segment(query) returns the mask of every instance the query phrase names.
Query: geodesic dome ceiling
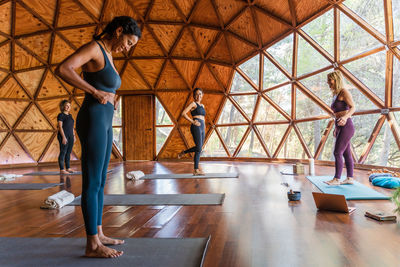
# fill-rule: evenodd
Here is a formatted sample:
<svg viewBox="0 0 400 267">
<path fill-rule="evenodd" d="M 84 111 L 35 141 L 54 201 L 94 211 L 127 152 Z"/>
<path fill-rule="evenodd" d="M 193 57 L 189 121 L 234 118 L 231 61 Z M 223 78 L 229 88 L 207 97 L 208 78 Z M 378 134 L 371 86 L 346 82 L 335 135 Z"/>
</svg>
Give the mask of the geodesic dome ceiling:
<svg viewBox="0 0 400 267">
<path fill-rule="evenodd" d="M 361 163 L 395 166 L 399 159 L 399 133 L 396 119 L 399 109 L 400 9 L 398 1 L 384 0 L 359 1 L 295 0 L 273 1 L 181 0 L 91 0 L 14 0 L 0 2 L 0 164 L 47 162 L 57 160 L 56 119 L 60 99 L 68 98 L 72 101 L 74 118 L 83 99 L 82 92 L 62 82 L 54 73 L 55 66 L 81 45 L 91 40 L 93 34 L 97 32 L 116 15 L 130 15 L 140 23 L 143 35 L 136 47 L 127 54 L 114 54 L 114 63 L 122 78 L 119 94 L 155 94 L 160 111 L 158 115 L 166 114 L 169 120 L 157 120 L 156 129 L 168 129 L 168 134 L 159 145 L 157 158 L 172 158 L 183 149 L 193 144 L 188 125 L 179 115 L 190 101 L 193 88 L 200 87 L 205 90 L 204 104 L 207 108 L 207 128 L 205 156 L 214 157 L 301 158 L 313 157 L 330 161 L 333 141 L 330 133 L 334 122 L 330 118 L 330 97 L 326 82 L 326 73 L 335 69 L 341 70 L 356 101 L 357 112 L 354 118 L 357 129 L 353 144 L 353 153 L 356 160 Z M 74 157 L 79 158 L 80 145 L 74 145 Z M 114 146 L 114 157 L 121 157 Z"/>
</svg>

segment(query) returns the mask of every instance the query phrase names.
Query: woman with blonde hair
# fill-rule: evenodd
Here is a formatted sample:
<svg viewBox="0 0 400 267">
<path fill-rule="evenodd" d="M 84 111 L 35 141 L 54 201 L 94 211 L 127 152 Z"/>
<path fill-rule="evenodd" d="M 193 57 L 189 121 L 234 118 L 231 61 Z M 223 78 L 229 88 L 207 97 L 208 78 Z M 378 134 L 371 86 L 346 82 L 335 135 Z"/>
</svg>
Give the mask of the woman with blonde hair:
<svg viewBox="0 0 400 267">
<path fill-rule="evenodd" d="M 343 88 L 343 79 L 339 71 L 335 71 L 328 74 L 327 79 L 328 84 L 333 95 L 333 101 L 331 107 L 334 113 L 335 119 L 335 129 L 333 134 L 336 139 L 334 151 L 335 163 L 335 175 L 333 179 L 326 182 L 328 185 L 353 184 L 353 174 L 354 164 L 351 152 L 350 143 L 355 131 L 351 117 L 355 110 L 355 106 L 351 94 L 347 89 Z M 343 168 L 343 159 L 344 157 L 347 173 L 347 177 L 344 181 L 340 182 L 340 180 Z"/>
</svg>

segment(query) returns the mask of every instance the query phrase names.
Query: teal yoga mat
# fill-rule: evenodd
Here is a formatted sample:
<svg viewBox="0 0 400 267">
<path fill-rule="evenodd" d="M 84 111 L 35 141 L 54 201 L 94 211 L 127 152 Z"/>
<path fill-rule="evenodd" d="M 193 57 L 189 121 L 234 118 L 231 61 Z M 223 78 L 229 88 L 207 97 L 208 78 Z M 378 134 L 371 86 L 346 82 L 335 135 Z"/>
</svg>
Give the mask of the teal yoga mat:
<svg viewBox="0 0 400 267">
<path fill-rule="evenodd" d="M 324 193 L 344 195 L 347 200 L 372 200 L 389 199 L 389 197 L 382 194 L 369 187 L 366 186 L 354 180 L 354 184 L 348 185 L 344 185 L 330 186 L 323 182 L 332 179 L 332 176 L 307 176 L 307 179 L 311 181 L 316 187 Z"/>
</svg>

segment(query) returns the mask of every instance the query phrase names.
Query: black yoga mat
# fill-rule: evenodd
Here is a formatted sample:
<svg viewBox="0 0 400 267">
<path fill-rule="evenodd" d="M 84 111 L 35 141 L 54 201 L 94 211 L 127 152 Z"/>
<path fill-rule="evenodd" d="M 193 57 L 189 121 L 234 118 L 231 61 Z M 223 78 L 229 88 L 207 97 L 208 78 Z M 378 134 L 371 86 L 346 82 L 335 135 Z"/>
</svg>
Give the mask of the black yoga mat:
<svg viewBox="0 0 400 267">
<path fill-rule="evenodd" d="M 107 195 L 104 195 L 104 205 L 109 206 L 125 206 L 148 205 L 214 205 L 222 205 L 225 195 L 226 194 L 111 194 Z M 81 197 L 77 196 L 73 202 L 67 205 L 76 206 L 80 205 L 81 201 Z"/>
<path fill-rule="evenodd" d="M 196 176 L 191 173 L 187 173 L 179 174 L 172 173 L 170 174 L 150 174 L 143 176 L 145 177 L 140 178 L 140 180 L 145 179 L 185 179 L 189 178 L 198 179 L 203 179 L 222 178 L 238 178 L 238 174 L 236 173 L 205 173 L 205 175 L 196 175 Z"/>
<path fill-rule="evenodd" d="M 0 266 L 36 266 L 81 267 L 94 266 L 98 267 L 123 266 L 140 266 L 187 267 L 202 266 L 207 247 L 210 238 L 131 238 L 125 239 L 125 244 L 111 247 L 124 251 L 123 256 L 116 258 L 104 259 L 83 257 L 85 248 L 86 239 L 82 238 L 12 238 L 0 237 Z"/>
<path fill-rule="evenodd" d="M 49 188 L 53 187 L 64 184 L 62 183 L 27 183 L 29 184 L 23 183 L 0 183 L 0 190 L 40 190 Z"/>
<path fill-rule="evenodd" d="M 64 174 L 60 174 L 60 172 L 58 171 L 42 171 L 44 172 L 39 171 L 38 172 L 34 172 L 23 174 L 25 176 L 37 176 L 54 175 L 63 175 L 67 176 L 72 175 L 80 175 L 83 173 L 80 171 L 76 171 L 72 173 Z M 113 172 L 112 171 L 112 170 L 108 170 L 107 173 Z"/>
</svg>

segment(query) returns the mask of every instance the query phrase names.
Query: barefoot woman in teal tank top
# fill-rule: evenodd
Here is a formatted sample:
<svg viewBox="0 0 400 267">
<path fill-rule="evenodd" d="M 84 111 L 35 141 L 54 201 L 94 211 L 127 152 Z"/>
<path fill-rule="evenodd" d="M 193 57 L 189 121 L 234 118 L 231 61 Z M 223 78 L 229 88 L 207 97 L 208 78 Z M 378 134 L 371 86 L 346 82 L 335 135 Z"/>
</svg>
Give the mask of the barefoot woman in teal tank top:
<svg viewBox="0 0 400 267">
<path fill-rule="evenodd" d="M 81 204 L 87 237 L 85 256 L 90 257 L 100 257 L 107 258 L 121 256 L 123 252 L 104 246 L 109 244 L 113 245 L 122 244 L 124 240 L 113 239 L 105 236 L 102 230 L 102 222 L 104 187 L 111 153 L 113 139 L 112 132 L 112 122 L 114 110 L 117 104 L 116 90 L 120 87 L 121 80 L 112 62 L 112 51 L 117 53 L 130 50 L 137 42 L 141 36 L 141 32 L 136 22 L 131 17 L 121 16 L 113 19 L 100 35 L 94 36 L 94 41 L 83 46 L 61 63 L 56 71 L 59 76 L 70 84 L 85 91 L 85 98 L 77 117 L 77 131 L 82 147 L 81 159 L 82 175 L 82 193 Z M 74 71 L 81 67 L 83 71 L 83 79 Z"/>
</svg>

